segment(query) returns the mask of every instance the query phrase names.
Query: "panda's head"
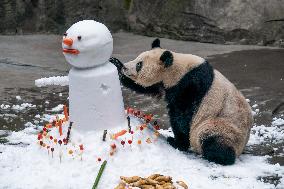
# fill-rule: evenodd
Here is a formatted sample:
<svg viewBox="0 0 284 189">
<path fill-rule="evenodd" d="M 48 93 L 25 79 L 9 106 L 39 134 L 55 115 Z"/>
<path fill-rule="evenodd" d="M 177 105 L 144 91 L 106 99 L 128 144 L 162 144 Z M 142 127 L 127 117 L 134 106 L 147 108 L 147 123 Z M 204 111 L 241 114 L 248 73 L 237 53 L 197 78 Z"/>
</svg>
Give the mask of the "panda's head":
<svg viewBox="0 0 284 189">
<path fill-rule="evenodd" d="M 124 67 L 122 71 L 124 75 L 125 75 L 133 80 L 137 83 L 145 87 L 151 86 L 155 84 L 163 81 L 163 77 L 167 69 L 172 66 L 173 62 L 173 55 L 171 52 L 161 48 L 160 45 L 160 41 L 161 40 L 157 39 L 153 41 L 151 50 L 143 52 L 135 59 L 131 61 L 124 64 Z"/>
</svg>

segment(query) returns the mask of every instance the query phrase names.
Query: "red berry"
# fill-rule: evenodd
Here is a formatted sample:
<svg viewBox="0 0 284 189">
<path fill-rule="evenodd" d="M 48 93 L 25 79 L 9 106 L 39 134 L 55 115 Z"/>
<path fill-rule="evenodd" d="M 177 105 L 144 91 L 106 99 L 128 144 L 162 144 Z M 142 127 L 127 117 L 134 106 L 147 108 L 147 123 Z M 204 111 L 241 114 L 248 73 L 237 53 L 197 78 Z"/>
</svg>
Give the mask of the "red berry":
<svg viewBox="0 0 284 189">
<path fill-rule="evenodd" d="M 51 146 L 47 146 L 47 149 L 51 148 L 49 147 Z"/>
<path fill-rule="evenodd" d="M 143 131 L 144 127 L 142 126 L 140 126 L 140 130 Z"/>
<path fill-rule="evenodd" d="M 53 140 L 53 138 L 54 137 L 50 136 L 50 140 Z"/>
<path fill-rule="evenodd" d="M 101 158 L 98 158 L 99 163 L 101 160 Z"/>
<path fill-rule="evenodd" d="M 63 138 L 63 143 L 66 144 L 67 142 L 66 138 Z"/>
<path fill-rule="evenodd" d="M 41 133 L 39 133 L 38 136 L 38 140 L 42 139 L 43 138 Z"/>
<path fill-rule="evenodd" d="M 40 145 L 42 146 L 43 145 L 43 141 L 40 141 Z"/>
<path fill-rule="evenodd" d="M 47 130 L 44 126 L 43 131 L 47 131 Z"/>
<path fill-rule="evenodd" d="M 161 128 L 157 125 L 156 125 L 153 127 L 157 130 L 159 130 Z"/>
<path fill-rule="evenodd" d="M 132 131 L 129 133 L 134 134 L 134 132 Z"/>
<path fill-rule="evenodd" d="M 58 142 L 61 146 L 62 142 L 60 139 Z"/>
<path fill-rule="evenodd" d="M 79 145 L 80 150 L 84 150 L 83 145 L 82 143 L 81 145 Z"/>
<path fill-rule="evenodd" d="M 128 140 L 128 142 L 131 146 L 132 143 L 132 140 Z"/>
<path fill-rule="evenodd" d="M 122 140 L 121 143 L 124 147 L 125 144 L 125 141 Z"/>
</svg>

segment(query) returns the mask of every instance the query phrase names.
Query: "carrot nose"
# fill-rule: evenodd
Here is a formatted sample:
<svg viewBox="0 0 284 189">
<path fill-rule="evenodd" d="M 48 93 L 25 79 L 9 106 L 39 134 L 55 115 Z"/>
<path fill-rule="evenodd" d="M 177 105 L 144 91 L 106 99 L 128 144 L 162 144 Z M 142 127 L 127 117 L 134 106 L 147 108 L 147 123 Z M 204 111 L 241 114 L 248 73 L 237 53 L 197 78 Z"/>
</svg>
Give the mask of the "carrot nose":
<svg viewBox="0 0 284 189">
<path fill-rule="evenodd" d="M 73 42 L 73 41 L 71 38 L 67 38 L 67 37 L 63 39 L 63 42 L 65 45 L 72 46 Z"/>
</svg>

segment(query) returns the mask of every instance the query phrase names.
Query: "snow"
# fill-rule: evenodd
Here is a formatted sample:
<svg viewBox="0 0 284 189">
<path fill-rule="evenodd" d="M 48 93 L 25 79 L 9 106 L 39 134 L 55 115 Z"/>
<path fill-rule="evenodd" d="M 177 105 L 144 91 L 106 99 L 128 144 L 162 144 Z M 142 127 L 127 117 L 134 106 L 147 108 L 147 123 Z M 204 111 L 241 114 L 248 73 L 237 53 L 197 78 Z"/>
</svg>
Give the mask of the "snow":
<svg viewBox="0 0 284 189">
<path fill-rule="evenodd" d="M 254 108 L 258 107 L 258 104 L 254 104 L 253 106 L 252 104 L 252 108 Z"/>
<path fill-rule="evenodd" d="M 18 100 L 21 100 L 21 97 L 20 96 L 16 96 L 17 101 Z"/>
<path fill-rule="evenodd" d="M 121 88 L 116 67 L 112 63 L 108 63 L 98 67 L 86 69 L 80 69 L 72 68 L 69 73 L 69 104 L 70 120 L 75 123 L 79 125 L 80 129 L 86 131 L 93 130 L 108 129 L 113 128 L 119 125 L 124 125 L 125 123 L 124 106 Z"/>
<path fill-rule="evenodd" d="M 284 119 L 280 118 L 278 118 L 274 117 L 272 123 L 272 125 L 279 126 L 283 126 L 284 124 Z"/>
<path fill-rule="evenodd" d="M 69 84 L 69 80 L 68 76 L 52 76 L 54 77 L 42 78 L 35 80 L 35 85 L 38 87 L 42 87 L 51 85 L 55 85 L 66 86 Z"/>
<path fill-rule="evenodd" d="M 30 103 L 23 103 L 19 105 L 13 105 L 11 109 L 16 111 L 20 111 L 31 108 L 35 108 L 37 106 Z"/>
<path fill-rule="evenodd" d="M 258 105 L 259 104 L 255 104 L 251 106 L 252 108 L 252 114 L 253 116 L 257 116 L 258 115 L 260 111 L 258 107 L 257 109 Z M 251 100 L 247 99 L 246 98 L 247 102 L 251 102 L 249 101 Z"/>
<path fill-rule="evenodd" d="M 63 53 L 68 63 L 75 67 L 80 68 L 88 68 L 97 66 L 106 63 L 110 57 L 112 53 L 113 49 L 113 41 L 112 36 L 110 32 L 107 27 L 103 24 L 92 20 L 84 20 L 76 23 L 71 26 L 66 32 L 67 35 L 62 38 L 67 38 L 72 39 L 73 42 L 71 46 L 67 46 L 66 44 L 62 43 L 62 48 L 65 49 L 70 49 L 70 48 L 74 49 L 79 50 L 80 53 L 76 55 L 67 53 Z M 78 36 L 81 36 L 81 40 L 78 40 Z"/>
<path fill-rule="evenodd" d="M 277 187 L 271 184 L 263 182 L 259 177 L 284 174 L 284 167 L 277 164 L 274 165 L 267 162 L 268 156 L 241 155 L 234 165 L 230 166 L 223 166 L 208 162 L 195 154 L 186 154 L 172 148 L 162 140 L 155 140 L 155 136 L 147 129 L 141 131 L 135 128 L 141 124 L 139 120 L 131 118 L 131 122 L 132 128 L 135 132 L 132 139 L 132 135 L 128 133 L 117 140 L 111 140 L 109 134 L 115 133 L 123 129 L 127 129 L 126 124 L 123 128 L 119 127 L 108 130 L 108 134 L 105 142 L 102 141 L 102 129 L 95 132 L 83 133 L 79 131 L 75 124 L 71 131 L 71 140 L 68 145 L 57 145 L 50 142 L 46 138 L 47 144 L 54 145 L 55 150 L 52 159 L 51 152 L 48 153 L 47 149 L 40 146 L 37 141 L 37 134 L 42 128 L 30 123 L 26 124 L 26 128 L 18 132 L 3 133 L 8 134 L 9 143 L 15 144 L 20 143 L 20 145 L 0 145 L 0 188 L 14 189 L 19 188 L 25 189 L 42 188 L 92 188 L 97 173 L 101 164 L 98 160 L 99 157 L 108 162 L 99 185 L 98 189 L 111 189 L 118 184 L 120 176 L 132 176 L 136 175 L 145 177 L 155 173 L 159 173 L 172 176 L 174 180 L 183 180 L 188 184 L 190 189 L 199 189 L 228 188 L 232 189 L 253 188 L 268 189 L 277 188 L 279 189 L 284 187 L 284 182 L 283 177 Z M 270 128 L 263 126 L 255 126 L 252 130 L 263 132 L 269 140 L 275 137 L 276 133 L 278 133 L 276 138 L 283 139 L 284 133 L 277 129 L 277 125 L 273 124 Z M 47 114 L 36 117 L 45 120 L 53 121 L 57 115 Z M 117 145 L 117 150 L 113 156 L 109 156 L 110 146 L 113 142 Z M 263 140 L 263 136 L 251 134 L 250 146 L 254 140 Z M 51 136 L 60 138 L 56 127 L 49 132 Z M 133 140 L 131 147 L 127 142 L 123 148 L 120 142 L 120 140 Z M 77 146 L 81 144 L 85 145 L 81 160 L 81 156 Z M 172 131 L 164 130 L 159 131 L 166 135 L 172 135 Z M 67 129 L 68 123 L 63 124 L 63 133 L 66 133 Z M 149 144 L 145 142 L 148 137 L 153 141 Z M 62 161 L 60 164 L 59 154 L 62 150 Z M 67 154 L 70 149 L 74 151 L 73 155 Z M 142 140 L 142 144 L 138 145 L 137 140 Z M 59 118 L 63 118 L 63 114 L 59 114 Z"/>
<path fill-rule="evenodd" d="M 4 110 L 5 110 L 10 108 L 10 105 L 1 104 L 0 108 Z"/>
<path fill-rule="evenodd" d="M 80 131 L 99 130 L 103 128 L 108 129 L 112 128 L 118 125 L 125 125 L 124 107 L 121 89 L 116 67 L 108 62 L 113 50 L 113 41 L 111 33 L 105 25 L 93 20 L 83 20 L 74 24 L 68 29 L 63 37 L 62 43 L 63 53 L 68 63 L 73 66 L 70 71 L 68 76 L 69 80 L 69 84 L 70 120 L 80 126 Z M 42 82 L 38 82 L 40 85 L 50 83 L 50 79 L 47 79 Z M 78 50 L 78 54 L 69 53 L 68 49 Z M 54 79 L 53 82 L 60 84 L 59 79 Z M 65 43 L 67 39 L 70 43 Z"/>
<path fill-rule="evenodd" d="M 256 126 L 255 126 L 251 129 L 250 138 L 249 142 L 247 143 L 250 145 L 257 144 L 261 144 L 267 142 L 271 142 L 275 144 L 284 142 L 284 129 L 280 127 L 278 127 L 274 124 L 272 122 L 272 126 L 269 127 L 264 125 Z"/>
<path fill-rule="evenodd" d="M 48 111 L 53 112 L 59 112 L 63 110 L 64 105 L 62 104 L 60 104 L 50 110 Z"/>
</svg>

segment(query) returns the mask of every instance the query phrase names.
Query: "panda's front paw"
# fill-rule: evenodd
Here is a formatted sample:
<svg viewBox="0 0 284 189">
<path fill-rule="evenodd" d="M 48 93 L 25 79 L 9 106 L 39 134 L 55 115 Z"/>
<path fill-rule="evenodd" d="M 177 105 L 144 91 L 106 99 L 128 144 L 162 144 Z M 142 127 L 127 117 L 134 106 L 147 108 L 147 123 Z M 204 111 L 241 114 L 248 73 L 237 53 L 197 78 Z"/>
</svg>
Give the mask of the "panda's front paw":
<svg viewBox="0 0 284 189">
<path fill-rule="evenodd" d="M 177 147 L 177 145 L 174 137 L 169 137 L 168 136 L 167 141 L 172 147 L 176 149 Z"/>
<path fill-rule="evenodd" d="M 168 136 L 167 141 L 172 147 L 181 151 L 188 151 L 189 145 L 185 143 L 181 142 L 177 142 L 177 140 L 173 137 L 169 137 Z"/>
<path fill-rule="evenodd" d="M 109 63 L 110 62 L 116 66 L 118 70 L 118 71 L 122 71 L 121 70 L 124 66 L 122 62 L 116 58 L 112 57 L 109 59 Z"/>
</svg>

